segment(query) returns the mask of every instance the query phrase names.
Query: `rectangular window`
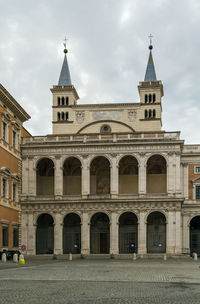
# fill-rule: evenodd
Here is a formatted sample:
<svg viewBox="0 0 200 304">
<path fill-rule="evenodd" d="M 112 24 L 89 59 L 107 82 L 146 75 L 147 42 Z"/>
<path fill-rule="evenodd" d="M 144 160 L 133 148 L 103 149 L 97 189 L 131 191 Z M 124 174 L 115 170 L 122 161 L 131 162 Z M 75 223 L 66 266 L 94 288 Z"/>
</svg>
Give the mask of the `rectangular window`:
<svg viewBox="0 0 200 304">
<path fill-rule="evenodd" d="M 2 247 L 8 247 L 8 227 L 4 226 L 2 228 Z"/>
<path fill-rule="evenodd" d="M 12 142 L 13 148 L 16 148 L 16 133 L 14 130 L 12 133 L 13 137 L 12 135 Z"/>
<path fill-rule="evenodd" d="M 12 189 L 13 187 L 12 192 L 12 196 L 14 203 L 16 200 L 16 184 L 13 184 L 13 185 Z"/>
<path fill-rule="evenodd" d="M 7 125 L 4 121 L 3 123 L 2 130 L 2 137 L 5 141 L 7 138 Z"/>
<path fill-rule="evenodd" d="M 195 173 L 200 174 L 200 166 L 195 166 Z"/>
<path fill-rule="evenodd" d="M 5 198 L 6 198 L 6 192 L 7 190 L 6 187 L 7 189 L 6 184 L 6 180 L 4 177 L 2 180 L 2 197 Z"/>
<path fill-rule="evenodd" d="M 196 186 L 196 199 L 200 199 L 200 186 Z"/>
<path fill-rule="evenodd" d="M 15 227 L 13 229 L 13 247 L 18 247 L 18 229 L 19 228 Z"/>
</svg>

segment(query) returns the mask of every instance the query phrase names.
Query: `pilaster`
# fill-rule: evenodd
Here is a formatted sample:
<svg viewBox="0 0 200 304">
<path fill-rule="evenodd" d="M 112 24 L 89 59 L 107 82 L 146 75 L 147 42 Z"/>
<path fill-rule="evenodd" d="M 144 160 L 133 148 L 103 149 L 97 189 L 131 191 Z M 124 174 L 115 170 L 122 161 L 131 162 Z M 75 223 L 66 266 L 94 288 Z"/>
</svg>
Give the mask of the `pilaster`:
<svg viewBox="0 0 200 304">
<path fill-rule="evenodd" d="M 90 252 L 90 229 L 89 218 L 88 213 L 83 213 L 82 217 L 81 234 L 81 253 L 84 254 L 89 254 Z"/>
<path fill-rule="evenodd" d="M 111 172 L 111 194 L 112 198 L 116 198 L 118 196 L 119 190 L 119 174 L 118 169 L 117 160 L 116 156 L 118 155 L 113 155 L 112 159 Z"/>
<path fill-rule="evenodd" d="M 146 225 L 145 216 L 145 212 L 141 211 L 139 216 L 138 233 L 138 253 L 141 254 L 146 254 L 147 250 L 146 239 Z"/>
<path fill-rule="evenodd" d="M 146 195 L 146 160 L 145 155 L 144 153 L 140 153 L 140 157 L 139 172 L 139 196 L 143 196 Z"/>
<path fill-rule="evenodd" d="M 117 219 L 117 213 L 112 212 L 114 213 L 111 214 L 111 218 L 110 233 L 110 253 L 113 254 L 118 254 L 119 252 L 119 239 L 118 241 L 119 229 Z"/>
<path fill-rule="evenodd" d="M 63 170 L 60 156 L 56 157 L 55 158 L 55 166 L 54 170 L 55 174 L 54 179 L 54 192 L 56 196 L 62 196 L 63 194 Z"/>
<path fill-rule="evenodd" d="M 54 219 L 55 219 L 54 228 L 54 254 L 58 255 L 63 254 L 63 243 L 62 241 L 63 237 L 62 228 L 63 230 L 62 219 L 62 215 L 58 213 L 56 213 Z"/>
<path fill-rule="evenodd" d="M 86 155 L 83 159 L 82 164 L 83 162 L 82 169 L 82 196 L 87 198 L 87 197 L 90 193 L 90 168 L 88 163 L 88 159 Z"/>
</svg>

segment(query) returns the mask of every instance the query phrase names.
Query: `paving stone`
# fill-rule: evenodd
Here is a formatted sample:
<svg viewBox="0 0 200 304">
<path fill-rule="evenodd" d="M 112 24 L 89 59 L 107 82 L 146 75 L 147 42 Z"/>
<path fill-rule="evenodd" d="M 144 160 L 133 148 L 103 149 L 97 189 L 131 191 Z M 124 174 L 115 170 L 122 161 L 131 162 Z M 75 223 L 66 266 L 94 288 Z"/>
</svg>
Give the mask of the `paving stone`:
<svg viewBox="0 0 200 304">
<path fill-rule="evenodd" d="M 87 260 L 59 261 L 53 260 L 44 261 L 37 260 L 33 261 L 27 261 L 26 265 L 17 265 L 12 263 L 0 264 L 0 304 L 8 303 L 15 304 L 23 303 L 30 304 L 58 304 L 62 303 L 73 304 L 113 304 L 118 303 L 123 304 L 128 303 L 143 304 L 150 303 L 157 304 L 162 303 L 169 304 L 199 303 L 200 291 L 200 261 L 195 262 L 191 260 L 184 261 L 178 260 L 170 260 L 166 261 L 156 260 L 139 260 L 135 261 L 117 260 Z"/>
</svg>

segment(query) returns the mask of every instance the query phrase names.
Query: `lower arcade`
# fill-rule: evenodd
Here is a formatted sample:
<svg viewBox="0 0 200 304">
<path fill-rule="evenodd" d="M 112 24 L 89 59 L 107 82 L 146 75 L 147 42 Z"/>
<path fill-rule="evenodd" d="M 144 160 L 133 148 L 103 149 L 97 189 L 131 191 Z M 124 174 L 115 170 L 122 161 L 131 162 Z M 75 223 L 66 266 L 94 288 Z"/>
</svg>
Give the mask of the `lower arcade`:
<svg viewBox="0 0 200 304">
<path fill-rule="evenodd" d="M 172 254 L 187 254 L 200 251 L 200 216 L 191 216 L 181 214 L 180 206 L 180 202 L 168 203 L 168 210 L 160 208 L 163 203 L 147 204 L 153 207 L 146 210 L 130 210 L 131 203 L 126 203 L 126 210 L 119 210 L 119 203 L 111 203 L 110 207 L 118 208 L 118 211 L 108 210 L 104 202 L 104 210 L 94 211 L 95 205 L 87 203 L 88 211 L 74 211 L 64 212 L 64 206 L 60 206 L 60 213 L 41 211 L 33 212 L 24 212 L 22 216 L 22 223 L 24 228 L 22 241 L 27 247 L 27 255 L 33 255 L 50 254 L 61 255 L 70 253 L 87 255 L 92 254 L 129 254 L 133 253 L 144 254 L 159 254 L 163 253 Z M 39 206 L 39 209 L 46 209 L 51 210 L 52 206 L 48 205 Z M 157 209 L 154 208 L 157 204 Z M 31 206 L 29 205 L 29 211 Z"/>
</svg>

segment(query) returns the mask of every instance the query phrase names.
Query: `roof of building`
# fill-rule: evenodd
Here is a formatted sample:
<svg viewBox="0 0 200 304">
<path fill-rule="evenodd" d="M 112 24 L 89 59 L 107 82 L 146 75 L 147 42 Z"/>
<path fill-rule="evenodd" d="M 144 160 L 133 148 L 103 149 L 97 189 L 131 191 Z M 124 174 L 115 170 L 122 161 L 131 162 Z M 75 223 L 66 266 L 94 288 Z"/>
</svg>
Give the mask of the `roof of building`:
<svg viewBox="0 0 200 304">
<path fill-rule="evenodd" d="M 152 53 L 151 50 L 153 48 L 152 46 L 148 47 L 150 48 L 150 51 L 149 58 L 147 66 L 144 80 L 145 82 L 150 81 L 157 81 L 155 70 L 153 59 Z"/>
<path fill-rule="evenodd" d="M 0 84 L 0 97 L 1 99 L 4 103 L 7 106 L 14 112 L 19 119 L 23 122 L 31 118 L 30 116 L 20 105 L 12 96 L 3 86 L 4 85 Z"/>
<path fill-rule="evenodd" d="M 58 83 L 58 85 L 72 85 L 71 80 L 69 68 L 66 54 L 65 52 L 64 59 L 60 75 Z"/>
</svg>

